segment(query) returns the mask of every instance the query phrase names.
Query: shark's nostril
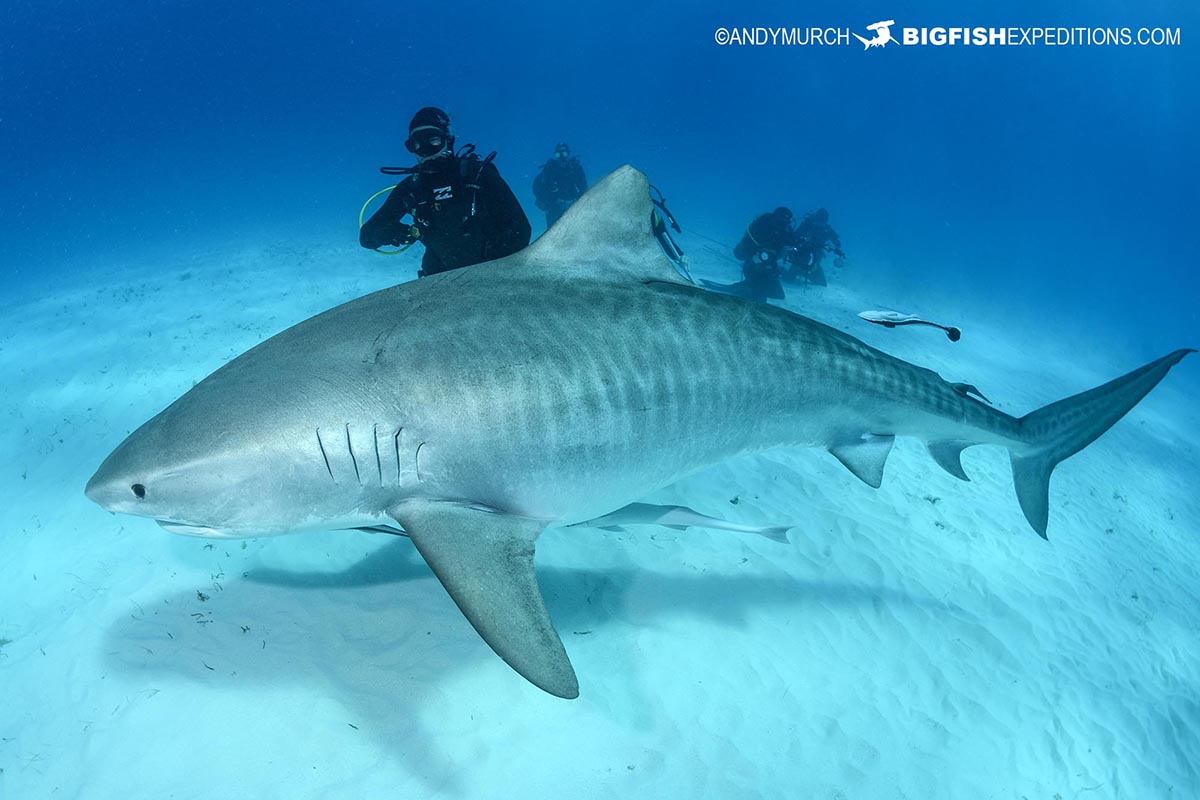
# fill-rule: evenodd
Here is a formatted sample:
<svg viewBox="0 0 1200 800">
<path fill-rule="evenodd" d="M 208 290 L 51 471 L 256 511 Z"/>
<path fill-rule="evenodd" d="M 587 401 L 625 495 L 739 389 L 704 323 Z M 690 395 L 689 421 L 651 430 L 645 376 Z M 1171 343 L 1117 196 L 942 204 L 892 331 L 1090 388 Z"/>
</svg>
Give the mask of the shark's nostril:
<svg viewBox="0 0 1200 800">
<path fill-rule="evenodd" d="M 132 493 L 139 499 L 144 499 L 146 491 L 144 485 L 136 483 L 131 486 Z"/>
</svg>

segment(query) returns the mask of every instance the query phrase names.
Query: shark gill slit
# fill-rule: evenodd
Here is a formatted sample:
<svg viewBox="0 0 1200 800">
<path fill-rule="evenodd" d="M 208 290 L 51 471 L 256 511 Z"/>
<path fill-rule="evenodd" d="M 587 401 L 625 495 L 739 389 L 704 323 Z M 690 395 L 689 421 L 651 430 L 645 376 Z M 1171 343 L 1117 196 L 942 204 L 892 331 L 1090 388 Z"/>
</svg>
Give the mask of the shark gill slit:
<svg viewBox="0 0 1200 800">
<path fill-rule="evenodd" d="M 393 439 L 395 454 L 396 478 L 396 486 L 399 487 L 402 485 L 401 478 L 400 440 L 403 429 L 402 427 L 395 432 Z"/>
<path fill-rule="evenodd" d="M 336 479 L 333 474 L 320 434 L 319 427 L 316 431 L 317 442 L 325 465 L 328 473 L 332 481 L 336 484 Z"/>
<path fill-rule="evenodd" d="M 414 461 L 417 481 L 422 482 L 420 463 L 419 459 L 421 450 L 425 446 L 426 442 L 421 442 L 416 449 L 414 456 Z"/>
<path fill-rule="evenodd" d="M 353 464 L 357 482 L 361 485 L 362 482 L 358 464 L 353 449 L 351 440 L 349 423 L 346 423 L 345 428 L 347 448 Z"/>
<path fill-rule="evenodd" d="M 382 488 L 384 484 L 383 479 L 381 459 L 379 450 L 378 435 L 378 424 L 376 423 L 373 427 L 373 440 L 375 456 L 380 487 Z"/>
</svg>

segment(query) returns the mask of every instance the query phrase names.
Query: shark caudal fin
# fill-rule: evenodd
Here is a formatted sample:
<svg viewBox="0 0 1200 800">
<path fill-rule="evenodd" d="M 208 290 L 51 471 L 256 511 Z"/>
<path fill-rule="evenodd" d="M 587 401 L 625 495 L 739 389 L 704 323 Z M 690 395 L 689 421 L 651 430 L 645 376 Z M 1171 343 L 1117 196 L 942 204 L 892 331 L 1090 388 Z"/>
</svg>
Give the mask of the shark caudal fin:
<svg viewBox="0 0 1200 800">
<path fill-rule="evenodd" d="M 1018 501 L 1029 523 L 1042 538 L 1047 538 L 1049 482 L 1051 474 L 1057 464 L 1086 447 L 1120 419 L 1160 382 L 1170 369 L 1193 349 L 1181 349 L 1101 386 L 1041 408 L 1020 419 L 1020 429 L 1028 446 L 1011 452 L 1011 460 Z"/>
</svg>

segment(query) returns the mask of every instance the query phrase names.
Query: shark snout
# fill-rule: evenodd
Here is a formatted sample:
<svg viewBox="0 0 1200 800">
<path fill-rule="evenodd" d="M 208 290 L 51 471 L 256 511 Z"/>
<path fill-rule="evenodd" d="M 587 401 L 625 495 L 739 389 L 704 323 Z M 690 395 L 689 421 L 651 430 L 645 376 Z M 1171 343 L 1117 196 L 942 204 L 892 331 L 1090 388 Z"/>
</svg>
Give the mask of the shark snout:
<svg viewBox="0 0 1200 800">
<path fill-rule="evenodd" d="M 108 511 L 138 514 L 137 505 L 145 499 L 146 491 L 145 486 L 137 480 L 114 474 L 103 465 L 88 482 L 84 490 L 85 496 Z"/>
</svg>

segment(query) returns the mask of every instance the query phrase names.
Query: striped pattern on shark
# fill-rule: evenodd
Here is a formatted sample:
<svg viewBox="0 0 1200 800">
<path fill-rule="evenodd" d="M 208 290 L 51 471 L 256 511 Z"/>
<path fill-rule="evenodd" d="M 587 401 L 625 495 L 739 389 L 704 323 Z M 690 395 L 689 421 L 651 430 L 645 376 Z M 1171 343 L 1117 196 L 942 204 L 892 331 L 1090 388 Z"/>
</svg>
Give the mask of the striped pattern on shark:
<svg viewBox="0 0 1200 800">
<path fill-rule="evenodd" d="M 600 519 L 702 521 L 689 509 L 657 509 L 637 501 L 690 473 L 745 452 L 786 445 L 824 448 L 867 484 L 878 488 L 895 435 L 917 437 L 943 469 L 966 480 L 959 455 L 968 445 L 993 444 L 1009 449 L 1020 506 L 1035 532 L 1047 536 L 1050 475 L 1057 464 L 1093 441 L 1148 393 L 1188 351 L 1180 349 L 1123 377 L 1019 418 L 1002 413 L 923 368 L 887 355 L 838 330 L 786 310 L 705 291 L 679 277 L 650 233 L 651 202 L 646 178 L 624 166 L 593 187 L 540 240 L 513 256 L 382 290 L 324 312 L 276 335 L 222 367 L 128 437 L 101 465 L 85 492 L 109 510 L 150 517 L 172 532 L 214 537 L 240 537 L 318 529 L 359 528 L 405 532 L 478 632 L 505 661 L 535 685 L 562 698 L 578 696 L 578 680 L 543 603 L 533 568 L 534 542 L 543 529 Z"/>
</svg>

